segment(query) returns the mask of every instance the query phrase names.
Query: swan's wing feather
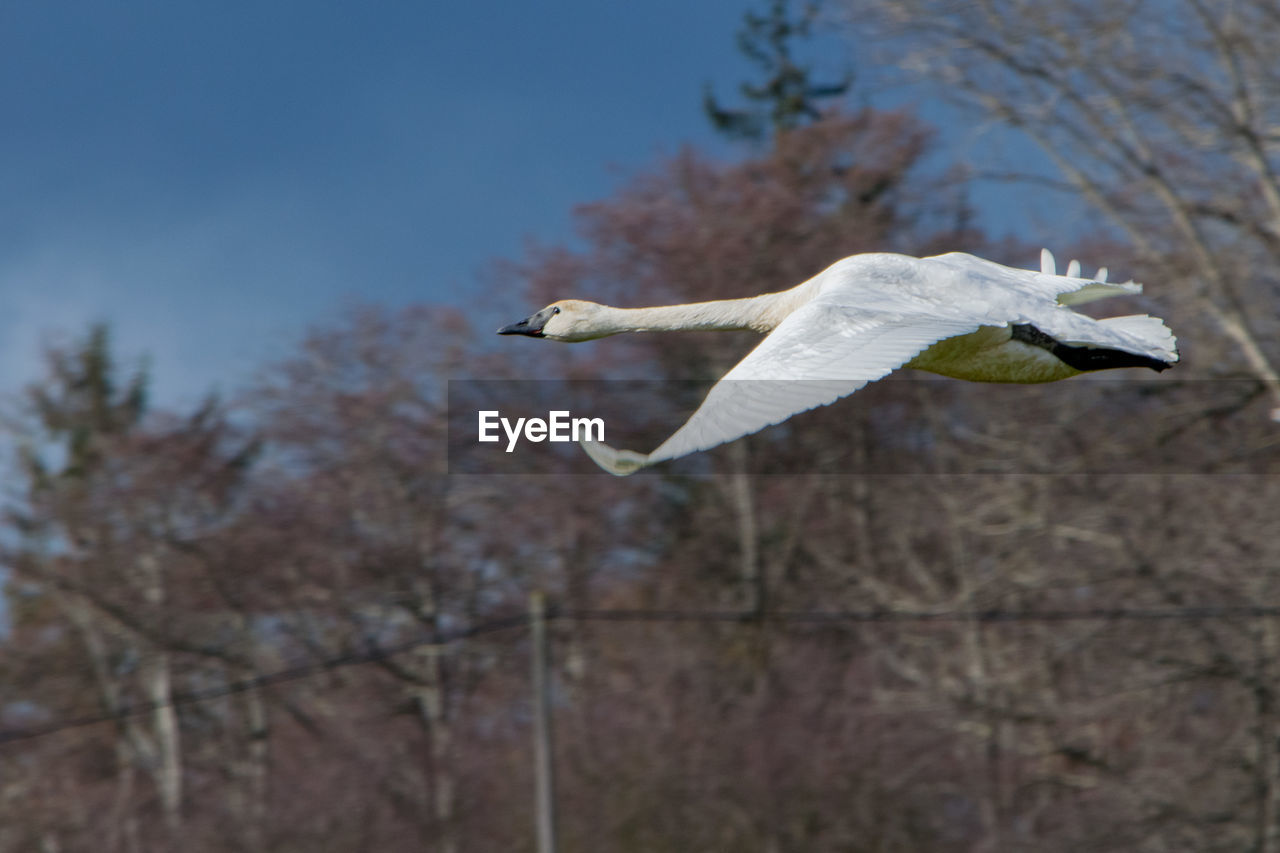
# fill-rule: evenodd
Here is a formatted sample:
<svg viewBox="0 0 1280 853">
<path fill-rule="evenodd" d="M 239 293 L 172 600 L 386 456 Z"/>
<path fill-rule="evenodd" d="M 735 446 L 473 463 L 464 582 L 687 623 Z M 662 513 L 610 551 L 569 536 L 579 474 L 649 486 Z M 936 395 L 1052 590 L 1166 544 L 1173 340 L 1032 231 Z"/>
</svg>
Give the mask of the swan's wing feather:
<svg viewBox="0 0 1280 853">
<path fill-rule="evenodd" d="M 866 312 L 855 307 L 813 303 L 795 311 L 713 387 L 701 406 L 677 432 L 648 456 L 648 464 L 679 457 L 751 434 L 806 410 L 831 403 L 890 373 L 939 340 L 973 331 L 981 324 L 971 319 Z"/>
<path fill-rule="evenodd" d="M 1041 261 L 1041 273 L 1048 275 L 1056 275 L 1056 263 L 1055 258 L 1051 251 L 1047 248 L 1042 248 L 1040 257 Z"/>
<path fill-rule="evenodd" d="M 1041 258 L 1041 272 L 1007 267 L 966 253 L 951 253 L 922 260 L 963 277 L 970 284 L 994 285 L 1000 295 L 1025 297 L 1039 295 L 1051 297 L 1060 305 L 1071 306 L 1113 296 L 1136 295 L 1142 293 L 1142 285 L 1132 281 L 1121 283 L 1107 283 L 1108 270 L 1103 266 L 1093 278 L 1083 278 L 1079 262 L 1074 260 L 1069 263 L 1066 276 L 1057 274 L 1053 254 L 1044 248 Z"/>
<path fill-rule="evenodd" d="M 1130 295 L 1138 295 L 1142 293 L 1142 285 L 1135 282 L 1115 283 L 1108 283 L 1104 282 L 1107 272 L 1105 267 L 1099 270 L 1098 278 L 1091 280 L 1084 280 L 1084 284 L 1076 289 L 1060 292 L 1057 296 L 1057 303 L 1066 306 L 1073 306 L 1108 297 Z"/>
</svg>

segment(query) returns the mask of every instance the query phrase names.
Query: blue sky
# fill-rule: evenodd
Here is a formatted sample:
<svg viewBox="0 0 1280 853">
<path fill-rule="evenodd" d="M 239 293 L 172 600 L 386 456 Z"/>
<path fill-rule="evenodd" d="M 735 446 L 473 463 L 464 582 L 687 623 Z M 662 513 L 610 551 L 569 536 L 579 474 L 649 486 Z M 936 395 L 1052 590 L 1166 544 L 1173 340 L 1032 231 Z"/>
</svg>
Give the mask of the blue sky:
<svg viewBox="0 0 1280 853">
<path fill-rule="evenodd" d="M 624 174 L 687 141 L 712 142 L 698 105 L 704 80 L 727 91 L 745 72 L 732 40 L 746 2 L 739 0 L 652 0 L 646 3 L 305 3 L 73 2 L 5 3 L 0 18 L 0 391 L 35 376 L 40 340 L 50 331 L 78 332 L 94 318 L 112 321 L 123 352 L 150 351 L 161 399 L 192 400 L 213 385 L 231 388 L 266 358 L 282 355 L 305 327 L 332 317 L 351 299 L 397 304 L 418 300 L 461 301 L 489 260 L 517 255 L 527 239 L 566 239 L 572 204 L 606 195 Z"/>
<path fill-rule="evenodd" d="M 172 404 L 191 402 L 214 386 L 229 391 L 267 360 L 283 356 L 306 327 L 332 318 L 349 302 L 463 301 L 488 262 L 518 255 L 528 239 L 567 240 L 572 205 L 607 195 L 622 178 L 687 142 L 724 151 L 702 117 L 700 102 L 705 81 L 728 99 L 749 70 L 733 42 L 748 0 L 521 3 L 167 2 L 43 0 L 0 7 L 0 393 L 36 376 L 40 343 L 50 332 L 79 333 L 94 319 L 111 321 L 122 354 L 151 354 L 157 397 Z"/>
</svg>

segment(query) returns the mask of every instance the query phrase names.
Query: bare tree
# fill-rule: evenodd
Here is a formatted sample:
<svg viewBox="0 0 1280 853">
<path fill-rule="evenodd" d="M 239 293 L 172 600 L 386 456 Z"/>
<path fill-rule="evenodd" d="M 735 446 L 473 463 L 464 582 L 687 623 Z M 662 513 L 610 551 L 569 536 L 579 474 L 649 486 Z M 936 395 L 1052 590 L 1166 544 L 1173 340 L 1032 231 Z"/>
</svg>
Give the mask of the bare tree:
<svg viewBox="0 0 1280 853">
<path fill-rule="evenodd" d="M 1145 0 L 1124 4 L 1079 0 L 1050 4 L 1013 0 L 961 3 L 948 0 L 848 0 L 848 22 L 862 44 L 879 44 L 885 60 L 935 85 L 934 91 L 961 103 L 984 121 L 1033 139 L 1057 167 L 1061 189 L 1078 194 L 1107 226 L 1136 248 L 1139 273 L 1186 299 L 1178 319 L 1184 335 L 1204 327 L 1206 335 L 1191 353 L 1207 373 L 1230 375 L 1231 367 L 1207 368 L 1212 358 L 1234 363 L 1268 389 L 1275 418 L 1280 418 L 1279 326 L 1273 313 L 1256 309 L 1275 302 L 1280 264 L 1280 135 L 1280 77 L 1273 59 L 1280 47 L 1280 16 L 1271 0 L 1231 0 L 1214 4 L 1196 0 Z M 1011 172 L 1005 164 L 979 161 L 977 168 L 986 174 Z M 1224 335 L 1235 351 L 1232 357 L 1208 337 Z"/>
<path fill-rule="evenodd" d="M 729 477 L 670 466 L 633 478 L 563 476 L 581 456 L 554 457 L 556 476 L 463 473 L 448 464 L 451 407 L 486 388 L 443 381 L 467 376 L 659 379 L 661 391 L 627 399 L 631 419 L 676 416 L 755 341 L 750 335 L 631 336 L 578 347 L 494 348 L 472 338 L 460 316 L 437 306 L 351 312 L 315 332 L 227 408 L 213 403 L 186 414 L 144 413 L 141 381 L 114 380 L 99 350 L 67 349 L 20 432 L 30 446 L 1 548 L 13 630 L 0 638 L 0 723 L 12 728 L 105 710 L 112 724 L 9 743 L 0 772 L 0 849 L 138 849 L 183 843 L 206 850 L 532 849 L 527 636 L 518 626 L 450 643 L 450 634 L 521 612 L 530 587 L 549 594 L 561 839 L 566 849 L 965 850 L 1276 850 L 1277 834 L 1276 618 L 1261 612 L 1219 619 L 1206 610 L 1280 601 L 1280 536 L 1274 436 L 1252 408 L 1266 396 L 1265 370 L 1234 383 L 1062 383 L 1043 389 L 890 380 L 693 462 L 728 462 Z M 580 208 L 581 248 L 536 250 L 506 278 L 502 306 L 573 296 L 636 304 L 743 296 L 793 284 L 851 252 L 994 249 L 967 226 L 963 184 L 929 166 L 930 130 L 908 114 L 860 111 L 777 133 L 771 148 L 727 166 L 687 151 L 638 176 L 614 197 Z M 1140 167 L 1056 124 L 1048 138 L 1084 167 L 1077 190 L 1096 185 L 1120 226 L 1149 241 L 1134 270 L 1160 270 L 1231 319 L 1230 284 L 1250 306 L 1269 279 L 1226 251 L 1263 259 L 1264 237 L 1199 203 L 1225 190 L 1176 166 L 1173 138 L 1146 143 L 1175 196 L 1164 202 Z M 906 2 L 938 14 L 906 42 L 916 57 L 963 18 L 994 8 Z M 965 67 L 957 92 L 999 82 L 974 52 L 931 58 Z M 1204 166 L 1224 180 L 1251 174 L 1223 146 Z M 1268 359 L 1267 317 L 1253 312 L 1243 335 Z M 1019 5 L 1032 27 L 1084 12 Z M 250 678 L 298 666 L 307 676 L 243 690 Z M 1122 21 L 1101 31 L 1109 50 L 1127 47 L 1125 27 L 1165 25 Z M 1019 116 L 1034 117 L 1032 91 L 1004 81 Z M 1202 353 L 1213 344 L 1191 320 L 1177 325 Z M 1190 232 L 1226 278 L 1206 278 Z M 1268 202 L 1259 188 L 1239 203 L 1259 215 Z M 232 693 L 174 705 L 192 688 Z M 494 299 L 486 328 L 510 317 Z M 1150 610 L 1161 618 L 1123 619 L 1122 609 Z M 1179 204 L 1194 228 L 1178 232 Z"/>
<path fill-rule="evenodd" d="M 94 822 L 82 827 L 110 850 L 140 850 L 152 838 L 176 839 L 183 826 L 185 754 L 174 697 L 183 673 L 176 660 L 181 656 L 219 660 L 232 655 L 204 629 L 208 620 L 191 617 L 202 610 L 196 568 L 183 551 L 182 543 L 205 535 L 225 518 L 253 451 L 252 443 L 239 442 L 213 401 L 186 419 L 146 414 L 146 373 L 138 370 L 121 387 L 105 327 L 94 327 L 82 342 L 49 352 L 49 381 L 29 387 L 27 415 L 13 423 L 24 474 L 8 518 L 12 533 L 0 556 L 24 587 L 25 596 L 44 605 L 25 612 L 17 627 L 36 641 L 22 650 L 33 666 L 53 663 L 75 674 L 74 682 L 96 693 L 98 707 L 116 719 L 112 805 Z M 76 710 L 76 690 L 67 697 L 38 690 L 25 700 L 65 713 Z M 145 802 L 159 801 L 160 831 L 147 827 Z M 146 794 L 137 779 L 149 780 L 154 795 Z"/>
</svg>

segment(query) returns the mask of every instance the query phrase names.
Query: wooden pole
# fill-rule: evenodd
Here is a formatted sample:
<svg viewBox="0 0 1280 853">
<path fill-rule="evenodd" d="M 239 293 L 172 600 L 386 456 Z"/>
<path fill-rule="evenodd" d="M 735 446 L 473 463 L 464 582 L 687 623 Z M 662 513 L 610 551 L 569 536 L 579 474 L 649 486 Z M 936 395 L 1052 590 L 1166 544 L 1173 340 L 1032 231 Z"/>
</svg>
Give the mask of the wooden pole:
<svg viewBox="0 0 1280 853">
<path fill-rule="evenodd" d="M 546 626 L 546 608 L 544 594 L 539 590 L 529 594 L 532 668 L 534 757 L 535 761 L 535 799 L 537 830 L 537 853 L 556 853 L 555 804 L 551 712 L 551 689 L 549 673 L 549 650 Z"/>
</svg>

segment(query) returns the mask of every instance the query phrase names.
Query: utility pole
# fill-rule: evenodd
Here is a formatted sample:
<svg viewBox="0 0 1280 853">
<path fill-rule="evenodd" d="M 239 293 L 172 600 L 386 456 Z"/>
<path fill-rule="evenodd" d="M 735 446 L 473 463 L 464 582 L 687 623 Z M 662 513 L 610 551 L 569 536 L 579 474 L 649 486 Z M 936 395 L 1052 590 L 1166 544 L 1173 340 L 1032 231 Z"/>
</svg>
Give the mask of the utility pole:
<svg viewBox="0 0 1280 853">
<path fill-rule="evenodd" d="M 555 808 L 551 714 L 551 689 L 549 671 L 549 650 L 546 626 L 546 607 L 544 594 L 538 589 L 530 593 L 529 610 L 532 668 L 534 756 L 535 760 L 535 799 L 537 830 L 537 853 L 556 853 Z"/>
</svg>

